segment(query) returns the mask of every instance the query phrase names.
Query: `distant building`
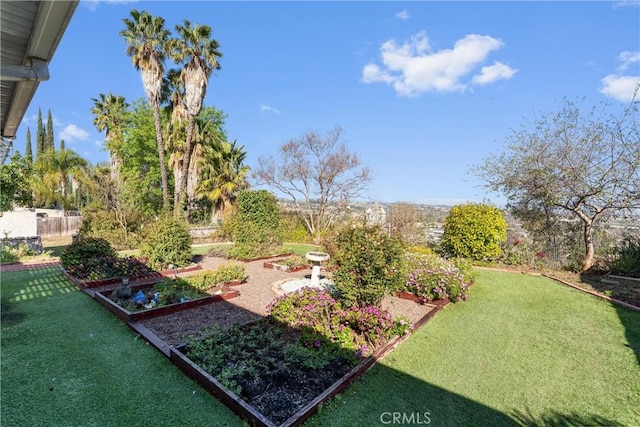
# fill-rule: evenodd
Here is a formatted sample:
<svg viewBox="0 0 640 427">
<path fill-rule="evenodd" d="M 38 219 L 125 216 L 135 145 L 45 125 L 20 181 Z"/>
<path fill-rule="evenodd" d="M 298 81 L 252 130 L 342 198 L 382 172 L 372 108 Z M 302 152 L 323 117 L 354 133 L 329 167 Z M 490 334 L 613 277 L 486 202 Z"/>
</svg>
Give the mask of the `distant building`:
<svg viewBox="0 0 640 427">
<path fill-rule="evenodd" d="M 385 207 L 378 203 L 368 206 L 365 210 L 365 221 L 368 226 L 378 225 L 383 226 L 387 221 L 387 212 Z"/>
</svg>

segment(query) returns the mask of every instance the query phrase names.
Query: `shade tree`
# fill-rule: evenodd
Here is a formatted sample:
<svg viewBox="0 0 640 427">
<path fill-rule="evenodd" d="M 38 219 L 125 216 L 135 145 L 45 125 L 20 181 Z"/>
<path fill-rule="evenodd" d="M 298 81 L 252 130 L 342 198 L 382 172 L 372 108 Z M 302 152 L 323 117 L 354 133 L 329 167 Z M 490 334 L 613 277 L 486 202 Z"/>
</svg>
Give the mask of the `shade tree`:
<svg viewBox="0 0 640 427">
<path fill-rule="evenodd" d="M 617 106 L 607 105 L 589 108 L 586 112 L 578 102 L 565 99 L 562 107 L 556 112 L 545 113 L 527 121 L 507 138 L 507 146 L 502 152 L 488 157 L 474 170 L 484 181 L 487 188 L 503 194 L 508 202 L 508 207 L 515 216 L 527 223 L 536 222 L 542 227 L 550 230 L 561 221 L 578 220 L 582 226 L 582 240 L 584 251 L 581 268 L 584 272 L 593 266 L 595 253 L 594 232 L 598 224 L 615 214 L 636 213 L 640 206 L 640 136 L 637 124 L 637 104 L 633 103 L 617 113 L 610 111 Z"/>
<path fill-rule="evenodd" d="M 371 179 L 369 169 L 361 165 L 358 155 L 348 150 L 346 144 L 342 141 L 343 129 L 337 125 L 323 135 L 315 131 L 310 131 L 299 137 L 290 140 L 279 147 L 277 155 L 259 157 L 257 169 L 251 174 L 257 185 L 266 185 L 276 190 L 292 200 L 298 211 L 302 212 L 303 217 L 310 234 L 316 243 L 320 241 L 323 231 L 327 230 L 343 206 L 350 200 L 360 197 Z"/>
</svg>

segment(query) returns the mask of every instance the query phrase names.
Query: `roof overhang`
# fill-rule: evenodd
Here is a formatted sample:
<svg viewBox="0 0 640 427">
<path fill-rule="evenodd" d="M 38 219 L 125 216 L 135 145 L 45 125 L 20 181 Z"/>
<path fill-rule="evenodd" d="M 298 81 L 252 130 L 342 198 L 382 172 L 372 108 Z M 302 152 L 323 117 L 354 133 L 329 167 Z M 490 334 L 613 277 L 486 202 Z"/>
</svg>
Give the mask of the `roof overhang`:
<svg viewBox="0 0 640 427">
<path fill-rule="evenodd" d="M 79 0 L 29 1 L 3 0 L 0 4 L 0 44 L 1 48 L 0 71 L 0 129 L 1 133 L 0 150 L 0 165 L 6 159 L 19 126 L 41 81 L 49 79 L 48 66 L 78 4 Z"/>
</svg>

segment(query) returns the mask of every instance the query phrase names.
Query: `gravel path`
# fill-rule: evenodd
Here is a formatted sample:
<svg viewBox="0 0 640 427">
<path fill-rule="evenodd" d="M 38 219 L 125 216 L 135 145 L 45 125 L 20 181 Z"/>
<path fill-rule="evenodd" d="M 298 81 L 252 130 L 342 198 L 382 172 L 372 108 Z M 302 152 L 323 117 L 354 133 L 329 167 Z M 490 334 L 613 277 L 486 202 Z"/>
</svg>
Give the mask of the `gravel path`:
<svg viewBox="0 0 640 427">
<path fill-rule="evenodd" d="M 258 319 L 266 315 L 268 304 L 277 296 L 278 284 L 291 279 L 302 278 L 311 274 L 311 269 L 290 273 L 262 267 L 265 260 L 258 260 L 245 263 L 248 279 L 245 283 L 233 287 L 240 292 L 240 296 L 227 301 L 211 304 L 156 318 L 145 320 L 141 323 L 170 345 L 178 345 L 184 343 L 189 336 L 196 335 L 204 328 L 216 325 L 223 328 L 228 328 L 235 324 L 244 324 Z M 434 308 L 394 297 L 387 297 L 383 302 L 383 307 L 389 310 L 394 316 L 403 315 L 414 323 Z M 204 269 L 214 270 L 229 260 L 223 258 L 207 256 L 199 262 Z"/>
</svg>

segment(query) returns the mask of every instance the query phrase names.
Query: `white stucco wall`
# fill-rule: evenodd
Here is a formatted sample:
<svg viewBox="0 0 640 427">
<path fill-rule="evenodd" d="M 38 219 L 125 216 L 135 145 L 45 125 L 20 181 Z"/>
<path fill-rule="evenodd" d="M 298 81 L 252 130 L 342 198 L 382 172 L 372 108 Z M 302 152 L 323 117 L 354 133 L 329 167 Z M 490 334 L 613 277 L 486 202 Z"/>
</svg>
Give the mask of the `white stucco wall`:
<svg viewBox="0 0 640 427">
<path fill-rule="evenodd" d="M 4 212 L 0 218 L 0 238 L 9 237 L 34 237 L 38 235 L 37 230 L 37 221 L 36 212 L 34 211 L 24 210 L 26 211 L 18 211 Z"/>
</svg>

